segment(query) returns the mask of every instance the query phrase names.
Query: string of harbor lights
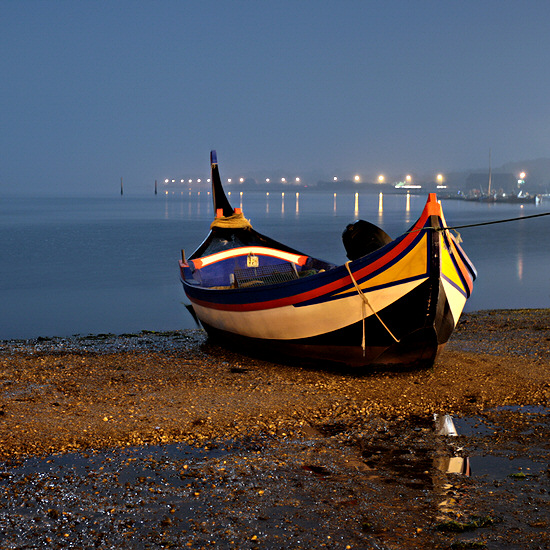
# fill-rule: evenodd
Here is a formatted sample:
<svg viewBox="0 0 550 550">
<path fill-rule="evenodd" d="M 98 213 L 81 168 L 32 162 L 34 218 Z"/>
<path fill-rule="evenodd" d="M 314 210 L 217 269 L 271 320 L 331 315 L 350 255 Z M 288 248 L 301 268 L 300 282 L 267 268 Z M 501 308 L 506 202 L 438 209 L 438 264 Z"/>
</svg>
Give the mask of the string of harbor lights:
<svg viewBox="0 0 550 550">
<path fill-rule="evenodd" d="M 174 178 L 164 178 L 164 184 L 200 184 L 204 182 L 210 184 L 211 178 L 204 179 L 200 178 L 192 179 L 182 178 L 178 180 Z M 302 184 L 302 178 L 298 176 L 294 178 L 280 177 L 282 178 L 265 178 L 263 181 L 267 184 L 271 183 L 292 184 Z M 394 182 L 395 187 L 416 188 L 420 188 L 421 186 L 413 182 L 413 178 L 410 174 L 406 174 L 403 180 Z M 331 179 L 335 183 L 339 182 L 352 181 L 358 184 L 367 182 L 358 174 L 354 174 L 351 179 L 335 176 Z M 435 178 L 438 188 L 447 188 L 444 184 L 444 174 L 438 173 Z M 386 184 L 388 180 L 384 174 L 381 174 L 371 183 Z M 248 178 L 240 177 L 238 180 L 240 184 L 244 183 L 247 179 L 254 180 L 254 178 Z M 226 184 L 233 184 L 233 178 L 226 178 Z"/>
<path fill-rule="evenodd" d="M 420 188 L 422 187 L 409 172 L 402 179 L 388 178 L 384 173 L 374 177 L 363 178 L 358 172 L 348 177 L 332 176 L 332 182 L 335 183 L 353 182 L 358 184 L 367 183 L 388 184 L 393 179 L 393 186 L 399 188 Z M 256 183 L 296 185 L 306 185 L 302 177 L 298 176 L 290 178 L 284 176 L 273 178 L 269 177 L 263 178 Z M 193 178 L 164 178 L 164 185 L 177 184 L 211 184 L 211 179 Z M 446 176 L 440 172 L 431 178 L 426 176 L 418 179 L 425 183 L 435 183 L 438 189 L 447 189 Z M 517 184 L 520 189 L 526 183 L 527 175 L 525 171 L 520 171 L 517 176 Z M 248 181 L 256 182 L 256 179 L 252 177 L 239 177 L 238 182 L 242 184 Z M 227 184 L 233 184 L 233 178 L 230 177 L 225 180 Z"/>
</svg>

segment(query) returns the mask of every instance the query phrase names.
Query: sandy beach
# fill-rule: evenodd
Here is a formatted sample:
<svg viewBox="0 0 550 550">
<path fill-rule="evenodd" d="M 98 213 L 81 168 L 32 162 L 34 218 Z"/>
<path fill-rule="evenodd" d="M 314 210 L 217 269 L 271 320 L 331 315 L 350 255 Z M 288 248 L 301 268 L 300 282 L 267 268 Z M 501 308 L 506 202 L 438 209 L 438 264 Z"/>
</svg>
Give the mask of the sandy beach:
<svg viewBox="0 0 550 550">
<path fill-rule="evenodd" d="M 498 310 L 465 314 L 449 344 L 432 369 L 363 371 L 265 361 L 238 355 L 210 344 L 201 330 L 0 342 L 0 451 L 4 460 L 0 480 L 0 527 L 3 538 L 0 548 L 17 548 L 49 538 L 53 547 L 90 544 L 104 548 L 129 547 L 310 548 L 314 547 L 351 548 L 549 548 L 549 482 L 550 310 Z M 479 472 L 486 468 L 490 456 L 499 463 L 504 458 L 513 471 L 475 476 L 449 472 L 448 462 L 477 463 Z M 459 437 L 436 435 L 433 414 L 454 418 Z M 70 503 L 66 496 L 72 490 L 89 496 Z M 51 476 L 56 479 L 55 489 L 43 488 Z M 111 506 L 109 514 L 100 514 L 97 509 Z M 92 462 L 80 473 L 82 461 Z"/>
</svg>

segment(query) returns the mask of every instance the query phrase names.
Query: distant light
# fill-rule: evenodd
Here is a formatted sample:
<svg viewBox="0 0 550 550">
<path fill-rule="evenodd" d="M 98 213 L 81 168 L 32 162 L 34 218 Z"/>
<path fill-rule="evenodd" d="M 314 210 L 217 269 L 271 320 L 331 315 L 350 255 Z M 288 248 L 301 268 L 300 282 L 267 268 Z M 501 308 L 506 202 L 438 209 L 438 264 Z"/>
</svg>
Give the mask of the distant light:
<svg viewBox="0 0 550 550">
<path fill-rule="evenodd" d="M 360 180 L 360 176 L 359 175 L 355 175 L 354 177 L 354 181 L 357 182 L 361 181 Z"/>
<path fill-rule="evenodd" d="M 231 183 L 232 181 L 231 177 L 230 179 L 229 177 L 227 180 L 228 183 Z"/>
<path fill-rule="evenodd" d="M 176 180 L 172 179 L 172 183 L 175 183 L 175 181 Z"/>
<path fill-rule="evenodd" d="M 241 177 L 239 180 L 241 184 L 242 183 L 244 182 L 244 178 Z"/>
<path fill-rule="evenodd" d="M 270 178 L 266 178 L 265 182 L 266 180 L 266 183 L 270 183 Z"/>
<path fill-rule="evenodd" d="M 189 183 L 191 184 L 193 181 L 192 179 L 189 179 L 188 182 Z"/>
<path fill-rule="evenodd" d="M 439 173 L 440 174 L 437 174 L 436 178 L 438 183 L 441 184 L 443 181 L 443 175 Z"/>
<path fill-rule="evenodd" d="M 385 181 L 385 176 L 381 174 L 381 175 L 378 176 L 378 182 L 380 183 L 384 183 Z"/>
<path fill-rule="evenodd" d="M 526 175 L 526 173 L 525 172 L 521 172 L 519 175 L 520 179 L 523 179 L 521 180 L 525 179 Z"/>
<path fill-rule="evenodd" d="M 209 177 L 207 180 L 207 183 L 210 183 L 211 181 L 211 180 Z"/>
<path fill-rule="evenodd" d="M 286 178 L 282 177 L 284 178 L 281 178 L 281 182 L 284 183 L 286 183 Z"/>
<path fill-rule="evenodd" d="M 184 183 L 184 179 L 182 179 L 181 178 L 180 183 Z"/>
<path fill-rule="evenodd" d="M 165 184 L 169 183 L 169 179 L 168 178 L 164 180 L 164 183 L 167 183 Z"/>
<path fill-rule="evenodd" d="M 448 188 L 447 185 L 440 184 L 442 185 L 437 185 L 437 189 L 446 189 Z"/>
<path fill-rule="evenodd" d="M 412 179 L 411 175 L 407 174 L 405 179 L 407 183 L 409 183 L 413 180 Z"/>
<path fill-rule="evenodd" d="M 298 177 L 295 178 L 296 183 L 299 183 L 300 182 L 300 178 Z"/>
<path fill-rule="evenodd" d="M 336 176 L 334 176 L 333 179 L 334 182 L 338 181 L 338 177 Z"/>
<path fill-rule="evenodd" d="M 201 183 L 201 179 L 197 179 L 197 183 Z"/>
</svg>

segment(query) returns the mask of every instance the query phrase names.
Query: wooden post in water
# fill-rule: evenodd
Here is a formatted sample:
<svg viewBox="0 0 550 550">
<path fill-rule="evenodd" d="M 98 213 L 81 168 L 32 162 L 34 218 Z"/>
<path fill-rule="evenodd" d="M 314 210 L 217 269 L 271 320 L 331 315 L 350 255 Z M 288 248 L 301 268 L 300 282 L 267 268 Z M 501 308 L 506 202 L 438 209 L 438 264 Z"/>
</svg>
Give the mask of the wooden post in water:
<svg viewBox="0 0 550 550">
<path fill-rule="evenodd" d="M 123 179 L 121 176 L 120 181 L 120 193 L 122 197 L 123 194 Z"/>
<path fill-rule="evenodd" d="M 155 180 L 154 194 L 157 195 L 157 180 Z"/>
</svg>

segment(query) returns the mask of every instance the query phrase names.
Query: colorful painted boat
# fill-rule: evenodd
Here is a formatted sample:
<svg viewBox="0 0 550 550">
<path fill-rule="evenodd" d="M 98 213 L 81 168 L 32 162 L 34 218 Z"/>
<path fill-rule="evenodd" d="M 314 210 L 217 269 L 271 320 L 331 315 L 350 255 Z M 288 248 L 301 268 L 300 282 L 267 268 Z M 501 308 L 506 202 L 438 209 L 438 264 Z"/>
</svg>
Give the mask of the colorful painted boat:
<svg viewBox="0 0 550 550">
<path fill-rule="evenodd" d="M 180 262 L 181 281 L 195 315 L 212 339 L 247 353 L 260 351 L 360 366 L 379 364 L 431 365 L 450 337 L 473 287 L 476 270 L 446 225 L 441 206 L 431 193 L 420 217 L 410 230 L 393 240 L 380 229 L 362 220 L 348 227 L 343 236 L 350 261 L 339 266 L 310 256 L 256 232 L 239 209 L 232 209 L 222 188 L 215 151 L 211 155 L 213 199 L 216 217 L 205 240 L 186 261 L 184 253 Z"/>
</svg>

